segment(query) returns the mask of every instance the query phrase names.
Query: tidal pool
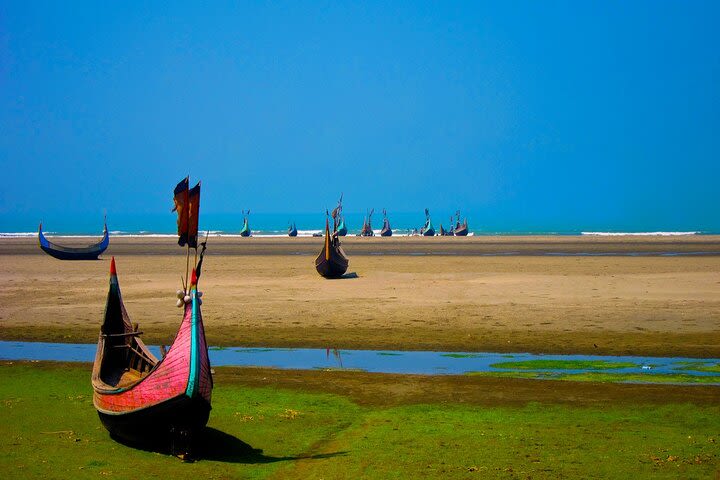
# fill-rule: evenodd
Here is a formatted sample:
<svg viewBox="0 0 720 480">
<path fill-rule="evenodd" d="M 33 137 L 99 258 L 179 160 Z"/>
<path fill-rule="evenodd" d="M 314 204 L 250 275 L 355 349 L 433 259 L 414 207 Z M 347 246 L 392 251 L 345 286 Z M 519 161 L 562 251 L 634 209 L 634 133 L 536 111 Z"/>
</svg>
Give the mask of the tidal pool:
<svg viewBox="0 0 720 480">
<path fill-rule="evenodd" d="M 230 347 L 209 347 L 209 353 L 212 366 L 248 366 L 287 369 L 337 369 L 385 373 L 439 375 L 486 374 L 498 376 L 512 376 L 528 378 L 589 379 L 595 378 L 607 381 L 625 381 L 655 383 L 668 383 L 669 378 L 674 383 L 699 383 L 720 385 L 720 359 L 696 359 L 690 358 L 578 355 L 547 355 L 520 353 L 403 351 Z M 95 356 L 96 344 L 77 344 L 0 341 L 0 360 L 15 360 L 92 362 Z M 150 349 L 160 358 L 160 348 L 154 346 Z"/>
</svg>

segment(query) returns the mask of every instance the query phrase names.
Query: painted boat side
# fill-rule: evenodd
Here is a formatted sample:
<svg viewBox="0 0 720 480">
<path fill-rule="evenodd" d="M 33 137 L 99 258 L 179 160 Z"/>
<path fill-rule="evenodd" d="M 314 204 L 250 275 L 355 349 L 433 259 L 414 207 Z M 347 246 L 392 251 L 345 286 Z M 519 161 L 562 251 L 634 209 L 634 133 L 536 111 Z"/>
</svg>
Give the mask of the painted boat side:
<svg viewBox="0 0 720 480">
<path fill-rule="evenodd" d="M 100 255 L 109 247 L 109 235 L 106 224 L 104 227 L 103 236 L 98 243 L 85 247 L 67 247 L 53 243 L 44 236 L 42 229 L 42 224 L 40 224 L 38 232 L 38 240 L 40 248 L 52 257 L 62 260 L 97 260 Z"/>
<path fill-rule="evenodd" d="M 209 416 L 213 383 L 201 310 L 196 288 L 192 287 L 190 295 L 192 299 L 185 307 L 182 321 L 175 339 L 170 349 L 162 360 L 150 359 L 155 363 L 145 376 L 132 384 L 123 386 L 112 386 L 105 383 L 100 377 L 105 350 L 107 337 L 101 333 L 93 371 L 93 402 L 103 424 L 113 436 L 132 442 L 149 441 L 170 437 L 178 432 L 190 436 L 205 425 Z M 120 329 L 128 333 L 132 331 L 132 325 L 125 311 L 116 277 L 113 272 L 108 300 L 108 305 L 113 301 L 122 311 L 123 319 Z M 136 347 L 144 349 L 142 342 L 137 338 Z M 113 260 L 111 271 L 115 272 Z"/>
</svg>

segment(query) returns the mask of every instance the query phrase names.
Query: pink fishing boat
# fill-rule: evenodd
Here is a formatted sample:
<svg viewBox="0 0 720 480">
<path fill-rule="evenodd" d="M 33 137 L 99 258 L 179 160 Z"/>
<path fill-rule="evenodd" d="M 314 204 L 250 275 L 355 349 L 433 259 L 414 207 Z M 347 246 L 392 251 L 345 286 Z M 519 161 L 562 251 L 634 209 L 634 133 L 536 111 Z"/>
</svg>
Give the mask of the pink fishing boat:
<svg viewBox="0 0 720 480">
<path fill-rule="evenodd" d="M 103 424 L 114 437 L 134 443 L 165 442 L 176 453 L 182 455 L 188 454 L 193 437 L 206 425 L 211 407 L 212 379 L 197 287 L 197 276 L 194 268 L 185 301 L 184 315 L 173 344 L 162 359 L 157 359 L 141 340 L 137 325 L 133 326 L 123 303 L 114 258 L 111 263 L 110 282 L 104 321 L 101 328 L 92 376 L 94 403 Z"/>
</svg>

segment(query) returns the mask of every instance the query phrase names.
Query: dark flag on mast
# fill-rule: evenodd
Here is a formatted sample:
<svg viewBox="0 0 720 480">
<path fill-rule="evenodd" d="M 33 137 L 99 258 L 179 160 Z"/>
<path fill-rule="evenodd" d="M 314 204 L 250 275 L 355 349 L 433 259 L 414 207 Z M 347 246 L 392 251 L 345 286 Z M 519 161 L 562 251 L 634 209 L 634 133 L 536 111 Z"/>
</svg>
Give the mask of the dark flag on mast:
<svg viewBox="0 0 720 480">
<path fill-rule="evenodd" d="M 188 209 L 189 213 L 188 224 L 188 238 L 187 242 L 191 248 L 198 248 L 198 242 L 199 212 L 200 198 L 200 181 L 198 184 L 189 190 L 189 205 Z"/>
<path fill-rule="evenodd" d="M 188 238 L 189 202 L 189 177 L 187 177 L 178 183 L 174 190 L 174 207 L 171 211 L 177 211 L 178 216 L 177 221 L 178 230 L 177 231 L 179 237 L 178 244 L 183 247 L 187 242 Z"/>
<path fill-rule="evenodd" d="M 189 187 L 189 176 L 178 183 L 174 190 L 174 207 L 171 211 L 177 211 L 178 243 L 181 246 L 190 245 L 188 247 L 197 248 L 197 244 L 200 195 L 200 183 L 191 189 Z"/>
</svg>

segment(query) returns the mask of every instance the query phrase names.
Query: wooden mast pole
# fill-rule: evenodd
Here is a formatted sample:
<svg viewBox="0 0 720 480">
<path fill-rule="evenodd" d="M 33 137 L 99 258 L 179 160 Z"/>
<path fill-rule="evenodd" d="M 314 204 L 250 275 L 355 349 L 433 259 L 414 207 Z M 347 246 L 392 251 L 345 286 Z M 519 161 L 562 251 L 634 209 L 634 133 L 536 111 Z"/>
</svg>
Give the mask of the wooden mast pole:
<svg viewBox="0 0 720 480">
<path fill-rule="evenodd" d="M 189 198 L 189 187 L 190 189 L 189 175 L 187 176 L 188 182 L 187 188 L 185 192 L 185 197 L 186 219 L 186 228 L 188 228 L 188 234 L 189 232 L 190 211 Z M 185 278 L 186 286 L 186 295 L 188 292 L 189 286 L 189 252 L 190 248 L 189 243 L 189 237 L 186 243 L 186 273 Z"/>
</svg>

